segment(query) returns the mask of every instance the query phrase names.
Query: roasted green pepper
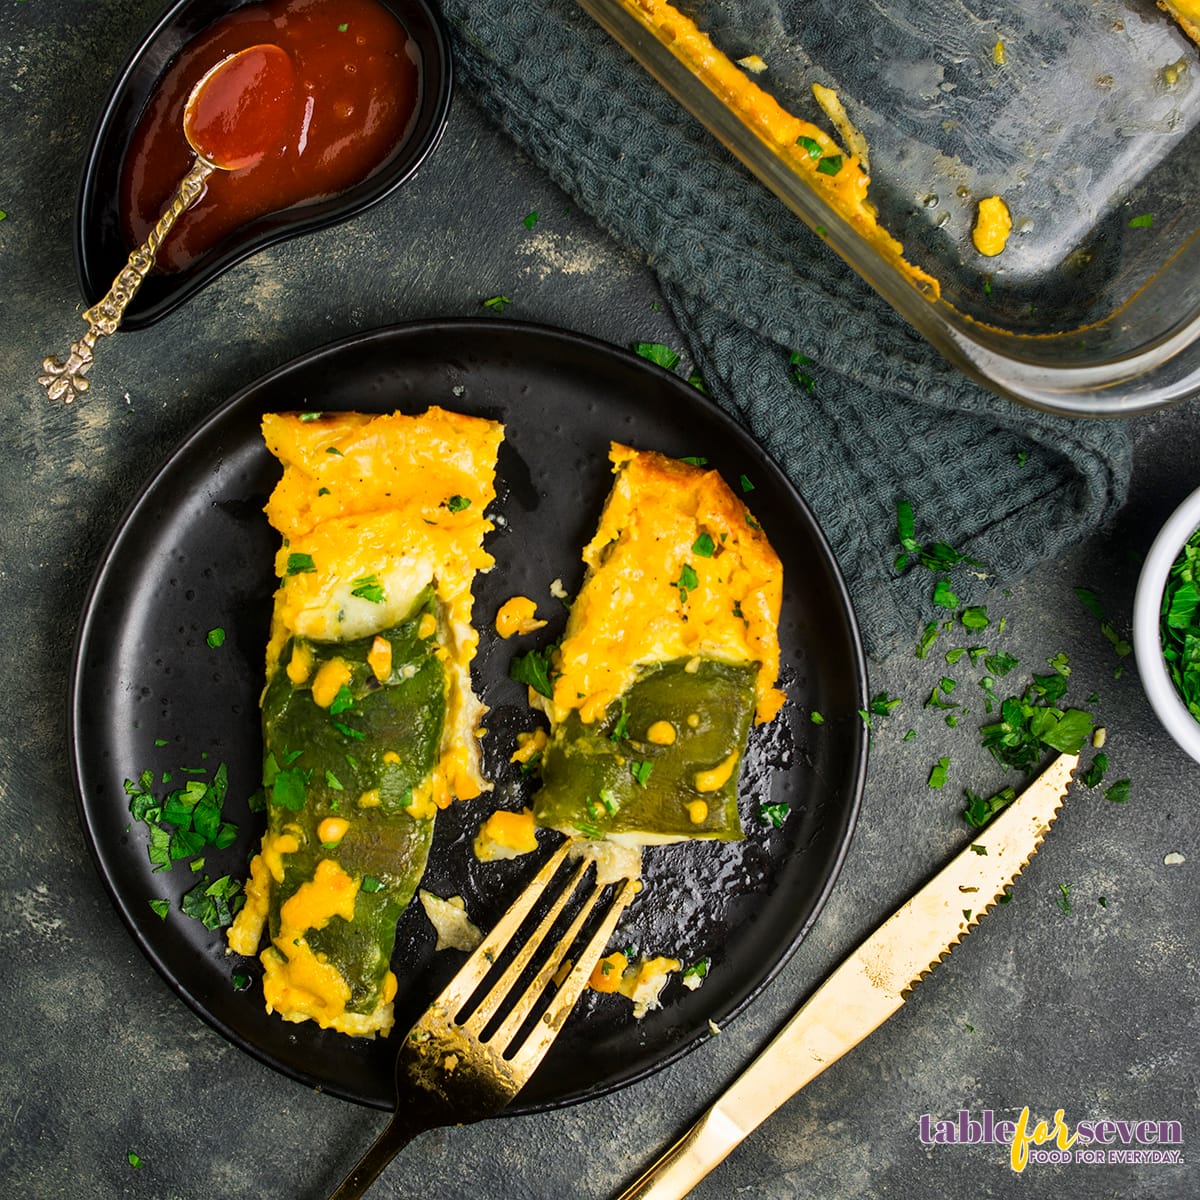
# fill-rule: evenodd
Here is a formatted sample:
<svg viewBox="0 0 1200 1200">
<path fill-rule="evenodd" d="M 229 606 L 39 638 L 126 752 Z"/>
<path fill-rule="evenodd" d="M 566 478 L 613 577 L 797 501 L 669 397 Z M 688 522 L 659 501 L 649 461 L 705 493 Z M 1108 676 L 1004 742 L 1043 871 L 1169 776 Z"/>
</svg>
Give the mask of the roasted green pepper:
<svg viewBox="0 0 1200 1200">
<path fill-rule="evenodd" d="M 300 888 L 314 880 L 321 860 L 333 860 L 357 886 L 350 921 L 337 914 L 304 933 L 303 940 L 319 961 L 333 965 L 350 989 L 346 1012 L 369 1014 L 380 1005 L 398 919 L 410 901 L 423 873 L 433 834 L 433 817 L 414 818 L 408 810 L 414 792 L 437 763 L 445 713 L 446 677 L 433 640 L 419 635 L 423 615 L 434 611 L 434 594 L 428 588 L 405 621 L 373 637 L 338 643 L 290 639 L 263 697 L 264 782 L 268 805 L 268 839 L 290 836 L 299 845 L 281 856 L 283 879 L 270 891 L 269 932 L 278 953 L 289 956 L 280 913 Z M 338 685 L 332 699 L 313 696 L 332 677 Z"/>
<path fill-rule="evenodd" d="M 737 786 L 741 758 L 755 710 L 757 663 L 733 664 L 704 658 L 666 662 L 646 669 L 598 721 L 584 725 L 576 709 L 554 731 L 542 757 L 542 786 L 532 802 L 537 823 L 588 838 L 619 836 L 628 842 L 655 843 L 694 838 L 739 839 L 743 836 L 738 815 Z"/>
</svg>

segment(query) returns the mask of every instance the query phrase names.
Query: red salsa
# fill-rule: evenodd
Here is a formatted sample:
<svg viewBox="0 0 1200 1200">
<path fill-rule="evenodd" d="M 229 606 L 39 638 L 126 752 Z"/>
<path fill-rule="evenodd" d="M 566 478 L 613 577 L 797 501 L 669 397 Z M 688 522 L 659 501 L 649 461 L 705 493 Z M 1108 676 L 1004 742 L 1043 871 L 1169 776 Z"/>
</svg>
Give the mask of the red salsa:
<svg viewBox="0 0 1200 1200">
<path fill-rule="evenodd" d="M 179 220 L 156 256 L 159 269 L 181 270 L 254 218 L 340 193 L 369 176 L 400 144 L 417 104 L 419 83 L 416 47 L 394 15 L 375 0 L 270 0 L 245 6 L 218 21 L 188 43 L 164 73 L 136 129 L 122 168 L 121 207 L 125 236 L 131 246 L 141 244 L 195 159 L 184 133 L 184 114 L 190 94 L 205 74 L 229 55 L 256 45 L 275 45 L 285 51 L 294 69 L 294 88 L 280 88 L 281 118 L 272 124 L 265 156 L 240 169 L 212 173 L 203 196 Z M 221 107 L 216 94 L 214 112 Z"/>
</svg>

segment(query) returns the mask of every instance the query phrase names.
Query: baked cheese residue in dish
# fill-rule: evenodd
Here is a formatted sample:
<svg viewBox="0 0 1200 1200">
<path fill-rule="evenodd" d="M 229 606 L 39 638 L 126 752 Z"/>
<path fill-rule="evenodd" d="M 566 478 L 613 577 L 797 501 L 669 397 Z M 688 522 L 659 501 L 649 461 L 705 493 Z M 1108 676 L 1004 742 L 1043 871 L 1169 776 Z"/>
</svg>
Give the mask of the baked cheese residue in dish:
<svg viewBox="0 0 1200 1200">
<path fill-rule="evenodd" d="M 780 657 L 777 628 L 782 595 L 782 567 L 758 521 L 715 471 L 614 443 L 610 453 L 615 479 L 593 538 L 582 552 L 587 573 L 552 661 L 550 696 L 530 692 L 531 701 L 549 716 L 552 731 L 541 757 L 542 787 L 532 802 L 536 822 L 574 836 L 640 845 L 696 838 L 741 838 L 737 807 L 738 770 L 751 723 L 772 720 L 785 700 L 776 684 Z"/>
<path fill-rule="evenodd" d="M 998 255 L 1004 250 L 1013 227 L 1011 215 L 1005 201 L 1000 196 L 991 196 L 980 200 L 972 236 L 975 247 L 980 254 L 991 257 Z"/>
<path fill-rule="evenodd" d="M 482 773 L 478 731 L 485 708 L 472 691 L 470 665 L 479 640 L 472 621 L 474 575 L 493 564 L 482 542 L 492 525 L 485 511 L 494 498 L 494 467 L 503 430 L 497 423 L 432 408 L 422 415 L 274 413 L 263 418 L 263 439 L 284 469 L 265 511 L 281 538 L 262 705 L 268 826 L 246 887 L 247 902 L 228 933 L 231 951 L 253 955 L 266 928 L 269 943 L 262 953 L 266 1007 L 290 1021 L 311 1021 L 343 1033 L 367 1036 L 390 1029 L 397 981 L 389 966 L 397 922 L 423 875 L 437 810 L 490 788 Z"/>
<path fill-rule="evenodd" d="M 850 145 L 843 149 L 819 127 L 790 113 L 714 45 L 710 37 L 666 0 L 620 0 L 624 8 L 644 26 L 729 109 L 800 176 L 885 259 L 931 300 L 941 295 L 937 279 L 905 260 L 903 245 L 879 224 L 877 213 L 867 196 L 870 180 L 865 156 Z M 818 97 L 827 112 L 833 107 L 829 96 Z"/>
<path fill-rule="evenodd" d="M 1196 42 L 1200 44 L 1200 0 L 1158 0 L 1158 6 L 1176 19 L 1187 34 Z"/>
</svg>

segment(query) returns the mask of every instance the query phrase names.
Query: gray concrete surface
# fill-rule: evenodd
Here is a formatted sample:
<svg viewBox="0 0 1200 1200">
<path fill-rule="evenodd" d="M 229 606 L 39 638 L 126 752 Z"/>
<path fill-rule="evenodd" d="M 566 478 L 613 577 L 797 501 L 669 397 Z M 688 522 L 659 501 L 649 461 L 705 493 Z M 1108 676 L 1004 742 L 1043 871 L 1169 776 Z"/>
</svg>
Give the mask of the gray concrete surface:
<svg viewBox="0 0 1200 1200">
<path fill-rule="evenodd" d="M 322 1197 L 382 1124 L 383 1116 L 309 1090 L 246 1057 L 200 1021 L 163 983 L 125 932 L 88 858 L 66 770 L 65 685 L 75 624 L 96 559 L 135 488 L 194 423 L 242 384 L 307 348 L 353 331 L 422 316 L 477 315 L 484 296 L 510 295 L 512 316 L 571 328 L 618 344 L 675 337 L 645 264 L 613 243 L 458 98 L 442 149 L 404 192 L 347 226 L 260 254 L 150 332 L 118 337 L 102 347 L 92 394 L 70 411 L 47 403 L 34 379 L 43 354 L 62 351 L 80 329 L 70 233 L 76 179 L 89 132 L 114 70 L 158 6 L 149 0 L 30 0 L 0 9 L 0 357 L 4 457 L 0 475 L 0 610 L 4 649 L 0 672 L 0 1012 L 0 1194 L 19 1198 Z M 1117 523 L 1070 556 L 994 594 L 991 610 L 1008 618 L 1005 646 L 1027 665 L 1067 652 L 1074 698 L 1098 693 L 1093 707 L 1109 732 L 1110 778 L 1131 778 L 1131 799 L 1121 806 L 1079 787 L 1009 903 L 989 916 L 890 1022 L 788 1104 L 694 1191 L 699 1200 L 943 1196 L 1182 1200 L 1199 1194 L 1197 946 L 1200 772 L 1153 722 L 1132 663 L 1114 680 L 1115 655 L 1071 589 L 1090 585 L 1126 631 L 1139 561 L 1161 520 L 1200 480 L 1200 408 L 1196 402 L 1138 421 L 1134 491 Z M 951 731 L 923 702 L 946 663 L 903 653 L 871 666 L 871 688 L 904 699 L 876 728 L 863 812 L 845 867 L 822 918 L 781 975 L 749 1010 L 694 1054 L 637 1086 L 568 1110 L 424 1135 L 393 1166 L 372 1195 L 445 1200 L 507 1200 L 613 1196 L 707 1105 L 818 981 L 971 834 L 959 817 L 961 785 L 989 791 L 1010 780 L 980 747 L 975 717 Z M 1033 1165 L 1016 1175 L 1004 1147 L 922 1146 L 919 1119 L 990 1110 L 1011 1120 L 1027 1105 L 1034 1119 L 1182 1121 L 1181 1165 Z M 939 755 L 953 756 L 952 785 L 936 793 L 924 781 Z M 891 554 L 892 530 L 878 530 L 881 553 Z M 521 221 L 532 208 L 543 215 L 532 232 Z"/>
</svg>

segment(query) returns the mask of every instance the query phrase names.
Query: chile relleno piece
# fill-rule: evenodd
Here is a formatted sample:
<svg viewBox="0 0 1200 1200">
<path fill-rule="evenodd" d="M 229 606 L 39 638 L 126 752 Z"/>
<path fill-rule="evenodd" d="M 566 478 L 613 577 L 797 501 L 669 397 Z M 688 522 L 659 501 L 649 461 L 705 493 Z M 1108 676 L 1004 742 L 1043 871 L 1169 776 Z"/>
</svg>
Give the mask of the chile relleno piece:
<svg viewBox="0 0 1200 1200">
<path fill-rule="evenodd" d="M 549 697 L 530 696 L 551 718 L 550 736 L 542 756 L 543 786 L 532 802 L 535 821 L 570 834 L 640 845 L 697 838 L 739 839 L 742 835 L 737 806 L 738 774 L 751 722 L 772 720 L 785 699 L 775 685 L 779 661 L 777 626 L 782 594 L 782 567 L 756 520 L 715 471 L 614 444 L 610 454 L 616 478 L 594 537 L 582 554 L 588 570 L 552 663 Z"/>
<path fill-rule="evenodd" d="M 437 811 L 455 799 L 470 799 L 490 786 L 481 776 L 478 736 L 484 708 L 471 690 L 470 663 L 479 639 L 471 623 L 473 577 L 493 563 L 482 547 L 502 430 L 497 423 L 433 409 L 419 416 L 347 414 L 271 414 L 264 419 L 264 439 L 285 468 L 266 510 L 282 538 L 262 709 L 267 829 L 246 886 L 247 902 L 228 934 L 231 950 L 254 954 L 266 928 L 269 942 L 261 955 L 265 1004 L 288 1021 L 310 1020 L 344 1033 L 369 1036 L 390 1029 L 397 982 L 390 965 L 397 920 L 413 896 L 425 867 Z"/>
</svg>

